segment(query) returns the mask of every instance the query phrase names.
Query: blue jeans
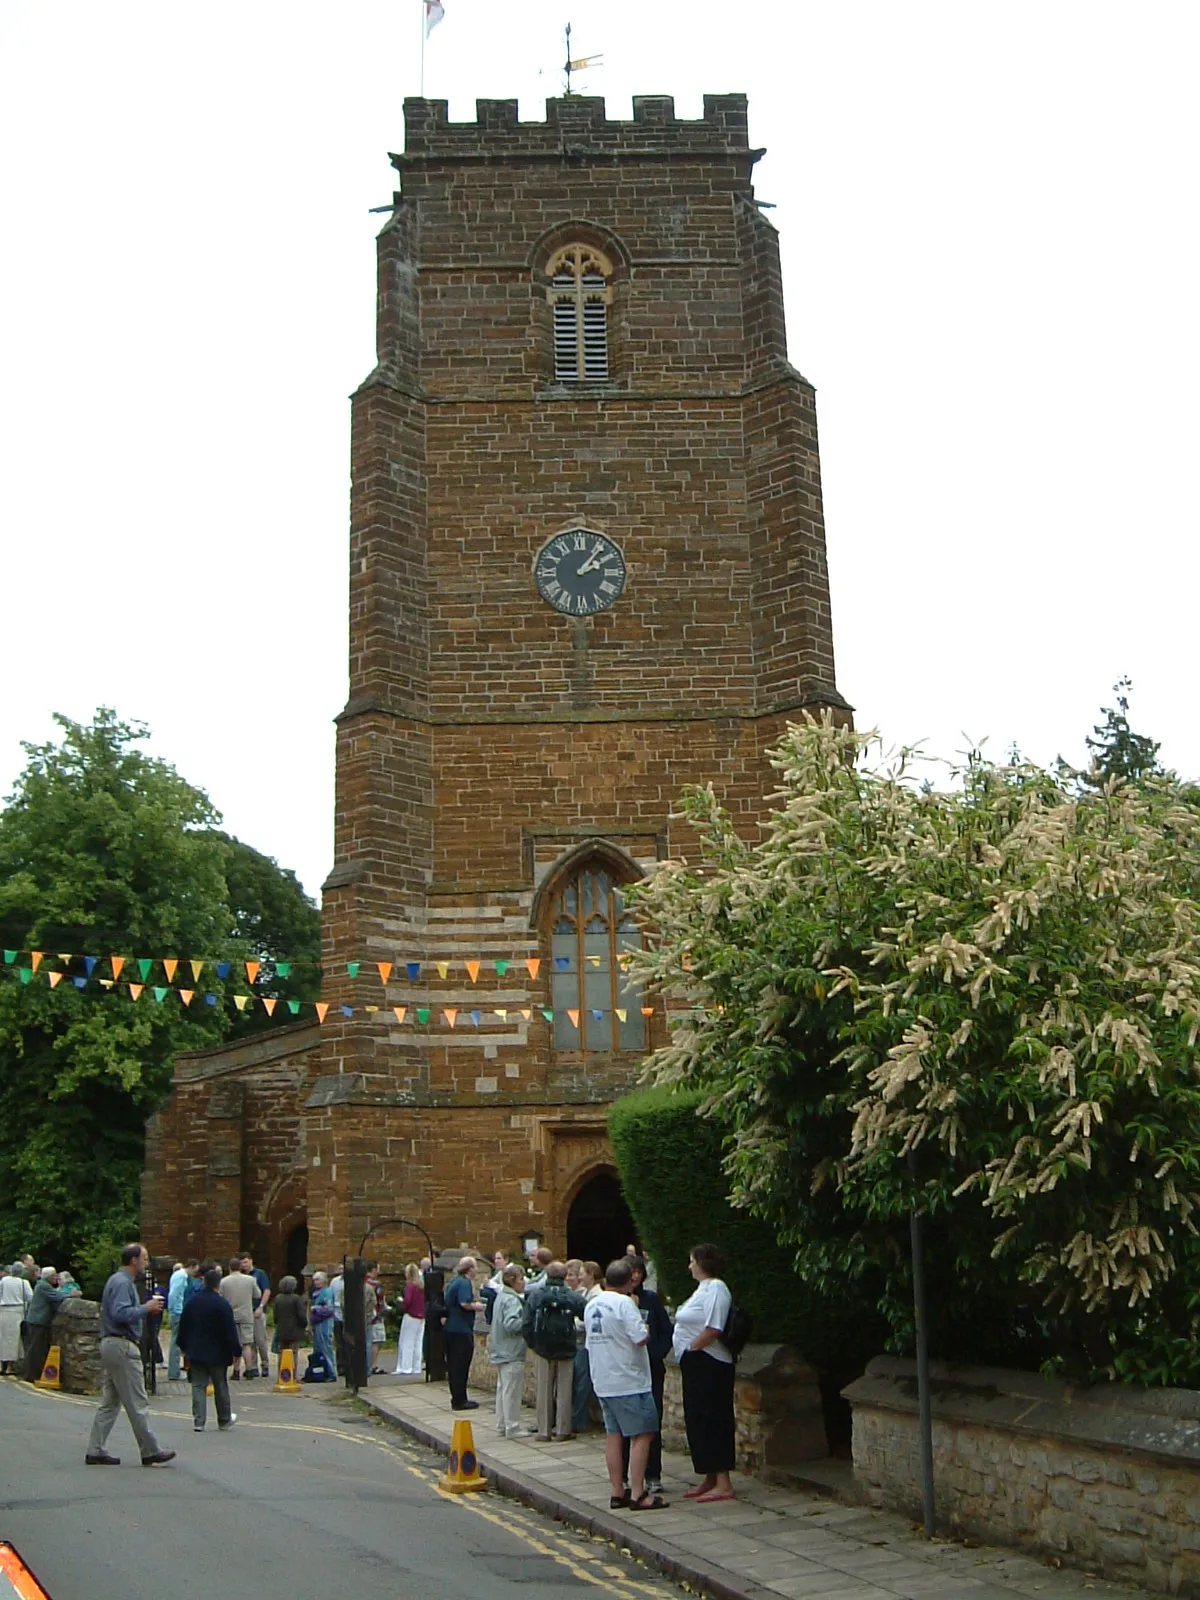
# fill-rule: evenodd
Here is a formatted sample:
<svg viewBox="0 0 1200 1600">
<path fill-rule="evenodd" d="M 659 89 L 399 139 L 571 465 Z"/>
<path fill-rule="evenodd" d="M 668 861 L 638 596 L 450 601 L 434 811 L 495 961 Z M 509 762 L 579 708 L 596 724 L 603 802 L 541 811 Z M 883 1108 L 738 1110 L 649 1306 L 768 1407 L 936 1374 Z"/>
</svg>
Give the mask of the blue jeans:
<svg viewBox="0 0 1200 1600">
<path fill-rule="evenodd" d="M 313 1323 L 312 1330 L 314 1351 L 322 1355 L 325 1359 L 333 1376 L 337 1376 L 337 1362 L 334 1345 L 333 1319 Z"/>
<path fill-rule="evenodd" d="M 590 1364 L 586 1348 L 581 1348 L 576 1351 L 574 1366 L 572 1410 L 572 1429 L 577 1434 L 585 1432 L 589 1425 L 589 1404 L 594 1392 L 590 1376 Z"/>
<path fill-rule="evenodd" d="M 178 1332 L 180 1317 L 173 1315 L 171 1319 L 170 1338 L 167 1366 L 167 1374 L 168 1380 L 177 1380 L 181 1378 L 181 1355 L 178 1343 Z"/>
</svg>

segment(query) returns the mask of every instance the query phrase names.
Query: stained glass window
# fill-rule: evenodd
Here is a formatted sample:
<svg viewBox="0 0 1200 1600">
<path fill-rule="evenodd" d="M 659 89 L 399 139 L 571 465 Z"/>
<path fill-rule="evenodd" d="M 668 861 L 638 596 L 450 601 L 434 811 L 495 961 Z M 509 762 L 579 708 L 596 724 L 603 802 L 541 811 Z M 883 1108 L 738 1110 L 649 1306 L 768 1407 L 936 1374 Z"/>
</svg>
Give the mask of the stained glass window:
<svg viewBox="0 0 1200 1600">
<path fill-rule="evenodd" d="M 551 982 L 555 1045 L 558 1050 L 591 1052 L 646 1051 L 646 1024 L 640 991 L 627 979 L 622 957 L 641 946 L 641 933 L 626 907 L 623 891 L 607 865 L 593 860 L 583 866 L 562 885 L 551 912 Z M 578 1014 L 578 1028 L 567 1013 L 573 1011 Z"/>
</svg>

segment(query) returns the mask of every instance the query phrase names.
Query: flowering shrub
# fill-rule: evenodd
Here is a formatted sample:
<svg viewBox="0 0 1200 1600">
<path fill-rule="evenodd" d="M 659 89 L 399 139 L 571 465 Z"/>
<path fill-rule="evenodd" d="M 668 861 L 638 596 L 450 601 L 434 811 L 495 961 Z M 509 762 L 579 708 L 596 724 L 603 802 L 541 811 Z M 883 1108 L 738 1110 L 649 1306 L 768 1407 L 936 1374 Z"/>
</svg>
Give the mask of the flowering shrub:
<svg viewBox="0 0 1200 1600">
<path fill-rule="evenodd" d="M 1199 1259 L 1194 1213 L 1200 1193 L 1200 815 L 1176 781 L 1163 774 L 1087 786 L 1073 772 L 971 760 L 944 792 L 914 781 L 903 758 L 884 764 L 873 738 L 824 723 L 793 726 L 772 757 L 782 785 L 759 842 L 740 839 L 709 788 L 688 791 L 681 812 L 703 840 L 697 866 L 665 862 L 638 892 L 640 911 L 657 934 L 636 969 L 686 1003 L 668 1045 L 649 1058 L 648 1077 L 698 1088 L 723 1131 L 732 1200 L 770 1221 L 810 1285 L 871 1296 L 887 1315 L 898 1345 L 908 1342 L 907 1214 L 915 1203 L 927 1218 L 935 1348 L 957 1359 L 1057 1360 L 1062 1367 L 1181 1382 L 1198 1376 L 1192 1284 Z"/>
</svg>

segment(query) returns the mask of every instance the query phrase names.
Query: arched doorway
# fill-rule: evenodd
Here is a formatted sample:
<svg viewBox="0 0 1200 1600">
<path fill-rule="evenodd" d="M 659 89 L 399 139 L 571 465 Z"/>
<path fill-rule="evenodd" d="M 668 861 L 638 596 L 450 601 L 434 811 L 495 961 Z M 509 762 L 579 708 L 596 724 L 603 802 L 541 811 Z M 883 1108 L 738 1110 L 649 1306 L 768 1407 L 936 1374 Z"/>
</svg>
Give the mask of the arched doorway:
<svg viewBox="0 0 1200 1600">
<path fill-rule="evenodd" d="M 636 1239 L 635 1226 L 616 1173 L 610 1169 L 598 1171 L 584 1183 L 575 1196 L 568 1211 L 566 1232 L 568 1256 L 586 1260 L 595 1260 L 603 1267 L 625 1252 L 626 1245 Z"/>
<path fill-rule="evenodd" d="M 306 1224 L 301 1224 L 292 1228 L 287 1237 L 285 1249 L 285 1272 L 295 1277 L 298 1283 L 303 1287 L 304 1269 L 308 1260 L 307 1254 L 308 1250 L 309 1232 Z"/>
</svg>

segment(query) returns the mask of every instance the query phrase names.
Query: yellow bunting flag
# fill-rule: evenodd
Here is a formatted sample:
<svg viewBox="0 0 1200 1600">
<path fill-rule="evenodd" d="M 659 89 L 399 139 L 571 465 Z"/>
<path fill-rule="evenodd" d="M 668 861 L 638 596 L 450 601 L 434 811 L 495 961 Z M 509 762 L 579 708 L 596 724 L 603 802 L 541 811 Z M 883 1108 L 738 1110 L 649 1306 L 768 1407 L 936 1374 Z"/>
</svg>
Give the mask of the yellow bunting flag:
<svg viewBox="0 0 1200 1600">
<path fill-rule="evenodd" d="M 192 990 L 180 989 L 179 992 L 181 1000 L 185 1006 L 189 1006 L 191 1001 L 194 996 L 195 991 Z"/>
<path fill-rule="evenodd" d="M 447 978 L 449 969 L 449 962 L 445 961 L 440 961 L 435 963 L 438 974 L 444 980 Z"/>
<path fill-rule="evenodd" d="M 250 997 L 242 994 L 234 994 L 233 999 L 236 1007 L 239 1012 L 243 1011 L 246 1007 L 249 1001 Z"/>
<path fill-rule="evenodd" d="M 163 966 L 169 984 L 173 981 L 178 965 L 178 961 L 174 959 L 163 959 Z"/>
<path fill-rule="evenodd" d="M 106 989 L 111 989 L 114 983 L 113 979 L 100 978 L 99 981 L 100 985 Z"/>
<path fill-rule="evenodd" d="M 378 1006 L 373 1005 L 368 1005 L 364 1007 L 365 1012 L 369 1014 L 376 1014 L 380 1009 Z"/>
<path fill-rule="evenodd" d="M 496 1008 L 495 1014 L 503 1021 L 507 1021 L 508 1013 L 508 1009 Z"/>
<path fill-rule="evenodd" d="M 69 964 L 72 959 L 72 955 L 69 953 L 58 953 L 58 959 L 65 964 Z"/>
<path fill-rule="evenodd" d="M 125 963 L 125 958 L 118 956 L 111 956 L 112 974 L 114 980 L 118 979 Z"/>
<path fill-rule="evenodd" d="M 393 963 L 389 962 L 378 962 L 377 966 L 382 984 L 386 985 L 388 982 L 393 969 Z"/>
<path fill-rule="evenodd" d="M 396 1017 L 398 1023 L 403 1024 L 406 1015 L 407 1007 L 396 1006 L 392 1008 Z"/>
<path fill-rule="evenodd" d="M 616 1008 L 616 1015 L 620 1023 L 626 1023 L 628 1013 L 626 1009 Z"/>
<path fill-rule="evenodd" d="M 601 963 L 601 957 L 597 955 L 588 955 L 586 958 L 587 962 L 594 967 L 599 967 Z"/>
<path fill-rule="evenodd" d="M 130 983 L 129 987 L 130 997 L 135 1002 L 139 999 L 144 987 L 143 985 Z"/>
<path fill-rule="evenodd" d="M 205 963 L 202 959 L 198 960 L 194 959 L 189 961 L 190 966 L 194 982 L 198 982 Z"/>
<path fill-rule="evenodd" d="M 458 1013 L 458 1008 L 452 1009 L 444 1009 L 442 1013 L 449 1026 L 453 1029 L 455 1025 Z"/>
<path fill-rule="evenodd" d="M 480 969 L 480 962 L 477 960 L 468 960 L 464 964 L 471 981 L 474 983 L 477 981 Z"/>
<path fill-rule="evenodd" d="M 268 996 L 261 996 L 262 1004 L 268 1016 L 272 1016 L 276 1003 L 276 999 Z"/>
<path fill-rule="evenodd" d="M 314 1007 L 317 1013 L 319 1022 L 323 1024 L 327 1012 L 329 1008 L 329 1004 L 325 1002 L 315 1002 Z"/>
<path fill-rule="evenodd" d="M 247 961 L 245 965 L 247 977 L 247 981 L 253 986 L 261 969 L 261 963 L 257 962 Z"/>
<path fill-rule="evenodd" d="M 31 971 L 36 972 L 43 958 L 44 952 L 34 951 L 31 954 Z"/>
<path fill-rule="evenodd" d="M 525 961 L 525 965 L 531 979 L 536 980 L 540 968 L 541 962 L 540 958 L 530 958 Z"/>
<path fill-rule="evenodd" d="M 653 1015 L 654 1007 L 642 1007 L 641 1012 L 643 1016 L 649 1016 Z"/>
<path fill-rule="evenodd" d="M 568 1009 L 567 1014 L 571 1022 L 572 1026 L 578 1029 L 579 1023 L 579 1011 Z"/>
<path fill-rule="evenodd" d="M 55 971 L 48 974 L 49 982 L 51 989 L 55 988 L 65 975 L 60 972 Z"/>
</svg>

